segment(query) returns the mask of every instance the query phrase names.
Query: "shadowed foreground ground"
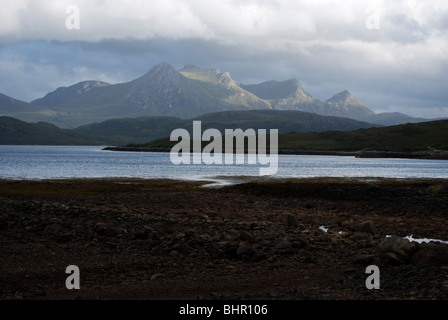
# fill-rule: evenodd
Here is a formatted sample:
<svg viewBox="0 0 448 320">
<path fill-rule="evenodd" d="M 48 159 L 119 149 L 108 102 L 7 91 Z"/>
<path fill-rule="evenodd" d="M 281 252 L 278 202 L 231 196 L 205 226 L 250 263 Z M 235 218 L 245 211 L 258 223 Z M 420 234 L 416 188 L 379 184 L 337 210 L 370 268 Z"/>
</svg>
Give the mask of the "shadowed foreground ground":
<svg viewBox="0 0 448 320">
<path fill-rule="evenodd" d="M 253 182 L 216 189 L 200 187 L 206 182 L 186 182 L 162 180 L 108 179 L 48 181 L 0 181 L 0 299 L 146 299 L 155 300 L 214 299 L 291 300 L 314 299 L 336 300 L 345 299 L 448 299 L 448 244 L 419 244 L 402 241 L 401 237 L 448 239 L 447 217 L 448 199 L 448 180 L 387 180 L 365 181 L 322 178 L 318 179 Z M 64 272 L 68 265 L 78 265 L 81 276 L 81 290 L 67 290 L 65 284 L 68 275 Z M 366 266 L 376 264 L 381 273 L 379 290 L 366 290 Z M 400 236 L 386 241 L 386 235 Z M 328 228 L 327 232 L 320 230 L 321 225 Z"/>
</svg>

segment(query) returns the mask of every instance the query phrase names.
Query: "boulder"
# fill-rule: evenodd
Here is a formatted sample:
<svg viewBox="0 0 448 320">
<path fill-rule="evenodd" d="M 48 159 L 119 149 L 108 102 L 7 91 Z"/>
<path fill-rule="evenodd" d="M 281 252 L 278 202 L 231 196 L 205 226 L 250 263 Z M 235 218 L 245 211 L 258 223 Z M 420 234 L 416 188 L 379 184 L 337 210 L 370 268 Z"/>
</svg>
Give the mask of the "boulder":
<svg viewBox="0 0 448 320">
<path fill-rule="evenodd" d="M 263 252 L 256 250 L 249 244 L 243 242 L 242 244 L 241 242 L 237 249 L 237 256 L 241 258 L 242 261 L 247 262 L 253 262 L 258 261 L 265 258 L 265 256 Z"/>
<path fill-rule="evenodd" d="M 408 263 L 411 256 L 418 248 L 417 244 L 406 239 L 401 237 L 395 236 L 388 236 L 379 244 L 378 248 L 381 258 L 383 262 L 391 264 L 390 262 L 393 261 L 392 265 L 398 262 Z"/>
<path fill-rule="evenodd" d="M 309 242 L 307 238 L 303 237 L 297 237 L 292 243 L 292 247 L 298 249 L 306 247 L 309 245 Z"/>
<path fill-rule="evenodd" d="M 116 229 L 113 223 L 105 222 L 100 222 L 96 224 L 94 229 L 98 235 L 109 237 L 113 237 L 116 236 Z"/>
<path fill-rule="evenodd" d="M 356 231 L 370 234 L 374 235 L 375 233 L 375 227 L 373 222 L 371 221 L 361 221 L 356 227 Z"/>
</svg>

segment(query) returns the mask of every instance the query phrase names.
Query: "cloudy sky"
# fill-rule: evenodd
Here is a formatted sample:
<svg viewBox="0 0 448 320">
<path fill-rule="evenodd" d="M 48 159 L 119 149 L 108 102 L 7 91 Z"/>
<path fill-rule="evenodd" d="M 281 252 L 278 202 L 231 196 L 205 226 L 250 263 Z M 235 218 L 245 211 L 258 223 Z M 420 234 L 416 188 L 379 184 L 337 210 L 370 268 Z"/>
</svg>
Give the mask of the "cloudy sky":
<svg viewBox="0 0 448 320">
<path fill-rule="evenodd" d="M 426 118 L 448 117 L 448 0 L 336 0 L 113 0 L 0 0 L 0 93 L 28 102 L 41 97 L 61 86 L 68 86 L 84 80 L 101 80 L 111 83 L 127 82 L 141 76 L 158 63 L 167 62 L 180 70 L 186 63 L 228 71 L 237 82 L 258 83 L 269 80 L 298 79 L 306 91 L 318 99 L 324 100 L 341 91 L 348 89 L 375 112 L 395 111 Z"/>
</svg>

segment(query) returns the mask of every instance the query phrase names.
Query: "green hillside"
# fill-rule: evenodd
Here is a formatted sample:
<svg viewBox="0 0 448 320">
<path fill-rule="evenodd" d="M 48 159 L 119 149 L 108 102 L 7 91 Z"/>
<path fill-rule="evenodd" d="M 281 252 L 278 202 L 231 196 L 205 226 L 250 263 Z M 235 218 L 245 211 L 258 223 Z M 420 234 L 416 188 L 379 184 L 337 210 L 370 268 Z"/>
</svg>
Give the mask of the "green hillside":
<svg viewBox="0 0 448 320">
<path fill-rule="evenodd" d="M 288 133 L 279 135 L 279 150 L 324 151 L 355 151 L 366 150 L 404 152 L 426 151 L 439 150 L 448 150 L 448 120 L 437 121 L 378 128 L 362 129 L 351 131 L 335 131 L 304 133 Z M 139 147 L 149 148 L 158 147 L 171 148 L 176 142 L 169 141 L 169 138 L 164 138 L 141 145 Z"/>
<path fill-rule="evenodd" d="M 108 144 L 108 141 L 94 136 L 78 134 L 69 130 L 61 129 L 52 124 L 44 122 L 34 123 L 30 123 L 4 116 L 0 116 L 0 144 L 3 145 L 101 145 Z"/>
<path fill-rule="evenodd" d="M 222 133 L 226 129 L 235 129 L 240 128 L 244 130 L 251 128 L 256 130 L 261 129 L 278 129 L 280 133 L 297 132 L 316 132 L 332 130 L 353 130 L 361 128 L 368 128 L 375 125 L 345 118 L 330 117 L 326 117 L 315 114 L 297 111 L 253 110 L 251 111 L 227 111 L 208 114 L 187 120 L 171 117 L 152 117 L 113 119 L 76 128 L 73 131 L 79 134 L 87 134 L 102 137 L 111 141 L 113 145 L 139 144 L 169 136 L 174 129 L 183 128 L 192 133 L 193 120 L 201 121 L 202 130 L 213 128 L 220 130 Z"/>
<path fill-rule="evenodd" d="M 441 121 L 425 122 L 414 124 L 408 124 L 379 128 L 361 129 L 349 132 L 324 132 L 304 134 L 298 133 L 293 133 L 285 135 L 281 137 L 281 148 L 288 149 L 319 150 L 350 151 L 356 151 L 365 149 L 383 151 L 411 152 L 415 151 L 448 150 L 448 120 Z"/>
</svg>

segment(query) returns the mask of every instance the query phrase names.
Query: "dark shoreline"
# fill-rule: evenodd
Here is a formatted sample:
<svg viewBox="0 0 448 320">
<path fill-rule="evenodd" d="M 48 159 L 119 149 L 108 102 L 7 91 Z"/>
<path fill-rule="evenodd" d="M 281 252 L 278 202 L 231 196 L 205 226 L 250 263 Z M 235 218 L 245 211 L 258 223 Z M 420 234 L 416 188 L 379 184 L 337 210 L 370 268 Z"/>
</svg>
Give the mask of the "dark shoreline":
<svg viewBox="0 0 448 320">
<path fill-rule="evenodd" d="M 351 156 L 359 158 L 398 158 L 413 159 L 436 160 L 448 160 L 448 151 L 429 151 L 407 152 L 374 151 L 316 151 L 306 150 L 284 149 L 280 149 L 277 154 L 284 155 L 311 155 L 334 156 Z M 152 148 L 130 147 L 107 147 L 102 149 L 106 151 L 131 152 L 170 152 L 172 148 Z"/>
</svg>

